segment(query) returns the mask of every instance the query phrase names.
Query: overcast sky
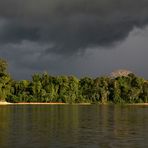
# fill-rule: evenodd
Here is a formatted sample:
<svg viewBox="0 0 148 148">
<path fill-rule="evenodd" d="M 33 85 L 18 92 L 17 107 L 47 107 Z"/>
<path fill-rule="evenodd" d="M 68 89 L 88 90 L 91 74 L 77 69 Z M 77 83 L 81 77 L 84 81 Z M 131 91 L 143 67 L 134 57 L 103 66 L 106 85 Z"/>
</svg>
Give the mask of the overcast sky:
<svg viewBox="0 0 148 148">
<path fill-rule="evenodd" d="M 127 69 L 135 73 L 148 79 L 148 65 L 147 67 L 148 59 L 148 0 L 5 0 L 0 2 L 0 57 L 7 59 L 9 66 L 9 71 L 15 79 L 30 79 L 32 74 L 35 72 L 42 72 L 47 71 L 52 75 L 75 75 L 79 77 L 86 76 L 90 76 L 94 77 L 107 74 L 118 69 Z"/>
</svg>

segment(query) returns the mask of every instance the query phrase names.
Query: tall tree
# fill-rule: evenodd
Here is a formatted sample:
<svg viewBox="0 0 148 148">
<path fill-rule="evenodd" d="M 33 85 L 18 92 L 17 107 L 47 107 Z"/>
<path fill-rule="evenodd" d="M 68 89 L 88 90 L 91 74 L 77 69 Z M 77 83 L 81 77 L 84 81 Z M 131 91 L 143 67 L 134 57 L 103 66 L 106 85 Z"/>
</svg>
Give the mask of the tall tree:
<svg viewBox="0 0 148 148">
<path fill-rule="evenodd" d="M 7 72 L 7 62 L 5 60 L 1 59 L 0 60 L 0 99 L 1 101 L 5 101 L 5 100 L 10 93 L 11 83 L 11 79 L 8 73 Z"/>
</svg>

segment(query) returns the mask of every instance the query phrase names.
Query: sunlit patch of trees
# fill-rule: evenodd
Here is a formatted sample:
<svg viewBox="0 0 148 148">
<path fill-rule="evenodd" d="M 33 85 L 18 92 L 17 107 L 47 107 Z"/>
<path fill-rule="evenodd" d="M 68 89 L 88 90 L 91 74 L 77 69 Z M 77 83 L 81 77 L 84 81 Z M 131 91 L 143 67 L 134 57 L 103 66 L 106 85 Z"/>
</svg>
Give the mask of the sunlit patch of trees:
<svg viewBox="0 0 148 148">
<path fill-rule="evenodd" d="M 148 102 L 148 81 L 136 76 L 132 73 L 128 73 L 127 75 L 116 75 L 116 77 L 98 77 L 94 79 L 86 77 L 79 79 L 73 76 L 52 76 L 47 73 L 39 74 L 35 73 L 32 77 L 32 80 L 22 80 L 18 81 L 12 80 L 10 76 L 7 72 L 7 61 L 0 59 L 0 101 L 17 102 L 52 102 L 75 103 L 103 103 L 101 104 L 110 103 L 137 103 Z"/>
</svg>

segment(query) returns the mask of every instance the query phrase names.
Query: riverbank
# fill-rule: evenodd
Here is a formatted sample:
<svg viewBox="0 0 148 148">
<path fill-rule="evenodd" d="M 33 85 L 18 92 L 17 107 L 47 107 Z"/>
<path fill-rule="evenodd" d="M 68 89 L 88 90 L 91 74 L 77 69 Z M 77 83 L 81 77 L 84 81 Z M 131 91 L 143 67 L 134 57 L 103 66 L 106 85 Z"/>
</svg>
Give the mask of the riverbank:
<svg viewBox="0 0 148 148">
<path fill-rule="evenodd" d="M 1 101 L 0 104 L 1 105 L 30 105 L 28 104 L 33 105 L 33 104 L 38 105 L 43 105 L 41 104 L 46 105 L 59 105 L 57 104 L 61 105 L 64 105 L 68 103 L 62 103 L 56 102 L 50 103 L 36 102 L 25 102 L 13 103 Z"/>
<path fill-rule="evenodd" d="M 40 102 L 20 102 L 18 103 L 12 103 L 12 104 L 25 105 L 64 105 L 69 103 L 62 103 L 56 102 L 50 103 L 44 102 L 46 103 Z"/>
<path fill-rule="evenodd" d="M 13 104 L 5 101 L 4 101 L 0 101 L 0 105 L 6 105 Z"/>
<path fill-rule="evenodd" d="M 59 102 L 55 103 L 57 102 L 53 103 L 52 102 L 48 103 L 36 102 L 29 102 L 31 103 L 27 102 L 22 102 L 20 103 L 7 103 L 9 106 L 9 104 L 18 105 L 94 105 L 91 103 L 75 103 L 71 104 L 67 103 L 57 103 Z M 135 103 L 133 104 L 122 104 L 125 105 L 132 105 L 135 106 L 133 105 L 137 106 L 139 105 L 140 106 L 148 106 L 148 103 Z M 109 104 L 97 104 L 100 105 L 111 105 Z M 113 105 L 117 105 L 119 104 L 115 104 Z"/>
<path fill-rule="evenodd" d="M 53 102 L 48 102 L 50 103 L 44 102 L 21 102 L 17 103 L 3 102 L 4 101 L 0 102 L 0 105 L 68 105 L 69 103 Z M 76 104 L 72 104 L 75 105 L 91 105 L 91 103 L 74 103 Z"/>
<path fill-rule="evenodd" d="M 69 103 L 54 102 L 47 102 L 49 103 L 45 102 L 26 102 L 12 103 L 4 101 L 2 101 L 1 100 L 0 105 L 69 105 Z M 127 105 L 135 105 L 148 106 L 148 103 L 136 103 L 132 104 L 124 104 Z M 71 104 L 74 105 L 93 105 L 90 103 L 73 103 L 75 104 Z M 101 104 L 104 105 L 109 105 L 107 104 Z M 101 105 L 100 103 L 99 105 Z"/>
<path fill-rule="evenodd" d="M 127 104 L 130 105 L 139 105 L 144 106 L 148 106 L 148 103 L 134 103 L 132 104 Z"/>
</svg>

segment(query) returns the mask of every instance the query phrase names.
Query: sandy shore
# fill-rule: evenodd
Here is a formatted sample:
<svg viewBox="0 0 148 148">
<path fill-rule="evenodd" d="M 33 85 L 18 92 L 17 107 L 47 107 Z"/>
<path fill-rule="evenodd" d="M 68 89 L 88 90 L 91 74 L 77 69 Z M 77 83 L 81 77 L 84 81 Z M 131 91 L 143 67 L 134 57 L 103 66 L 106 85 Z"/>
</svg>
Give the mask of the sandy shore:
<svg viewBox="0 0 148 148">
<path fill-rule="evenodd" d="M 67 105 L 70 103 L 66 103 L 52 102 L 48 103 L 44 102 L 46 103 L 38 102 L 29 102 L 31 103 L 27 102 L 14 103 L 10 103 L 5 101 L 1 101 L 0 104 L 1 105 Z M 135 103 L 133 104 L 124 104 L 127 105 L 142 105 L 140 106 L 144 105 L 142 106 L 148 106 L 148 103 Z M 74 105 L 91 105 L 91 103 L 73 103 L 75 104 L 71 104 Z"/>
<path fill-rule="evenodd" d="M 132 104 L 127 104 L 130 105 L 137 105 L 148 106 L 148 103 L 136 103 Z"/>
<path fill-rule="evenodd" d="M 43 105 L 41 104 L 46 105 L 64 105 L 68 103 L 62 103 L 54 102 L 56 103 L 52 102 L 54 103 L 48 103 L 44 102 L 46 103 L 40 102 L 22 102 L 18 103 L 12 103 L 12 104 L 25 105 L 30 105 L 28 104 L 33 105 Z"/>
<path fill-rule="evenodd" d="M 13 104 L 5 101 L 4 101 L 0 101 L 0 105 L 6 105 Z"/>
<path fill-rule="evenodd" d="M 36 102 L 29 102 L 31 103 L 26 102 L 23 102 L 19 103 L 10 103 L 12 104 L 16 105 L 14 104 L 19 105 L 71 105 L 69 103 L 65 103 L 53 102 L 48 103 Z M 89 103 L 73 103 L 75 104 L 71 104 L 74 105 L 92 105 Z"/>
<path fill-rule="evenodd" d="M 30 105 L 28 104 L 33 105 L 33 104 L 37 105 L 35 104 L 39 105 L 43 105 L 41 104 L 48 105 L 55 105 L 59 104 L 63 105 L 67 103 L 57 103 L 59 102 L 52 103 L 48 103 L 34 102 L 29 102 L 31 103 L 27 102 L 14 103 L 4 102 L 6 101 L 2 101 L 1 100 L 0 105 L 28 105 L 26 104 Z"/>
<path fill-rule="evenodd" d="M 45 102 L 46 103 L 40 102 L 23 102 L 15 103 L 3 102 L 4 101 L 0 102 L 0 105 L 67 105 L 70 103 L 66 103 L 52 102 L 47 103 Z M 91 105 L 91 103 L 73 103 L 75 104 L 71 104 L 74 105 Z"/>
</svg>

